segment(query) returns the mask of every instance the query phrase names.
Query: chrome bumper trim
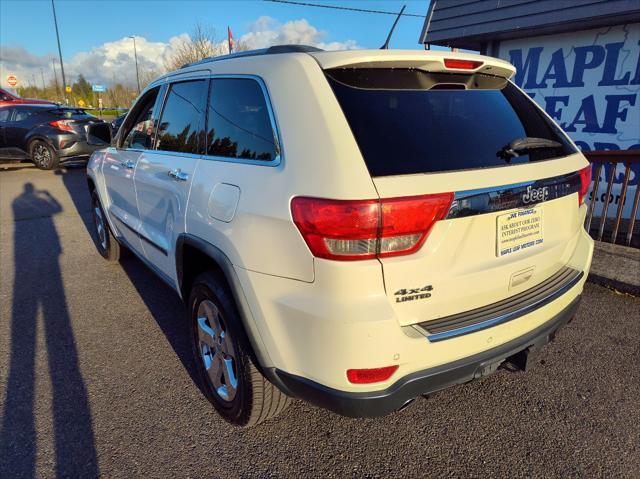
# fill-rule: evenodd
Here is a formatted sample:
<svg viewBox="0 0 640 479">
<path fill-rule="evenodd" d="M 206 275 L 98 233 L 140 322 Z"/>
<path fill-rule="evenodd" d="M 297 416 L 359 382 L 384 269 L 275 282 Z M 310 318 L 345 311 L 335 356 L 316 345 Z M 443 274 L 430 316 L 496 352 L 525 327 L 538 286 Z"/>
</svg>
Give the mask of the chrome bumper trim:
<svg viewBox="0 0 640 479">
<path fill-rule="evenodd" d="M 585 274 L 570 267 L 565 267 L 544 281 L 534 287 L 503 300 L 469 311 L 445 317 L 416 324 L 412 326 L 425 336 L 431 343 L 467 334 L 505 323 L 530 313 L 546 305 L 561 296 L 578 283 Z"/>
<path fill-rule="evenodd" d="M 458 218 L 519 208 L 528 208 L 536 204 L 564 197 L 576 193 L 580 190 L 581 184 L 579 172 L 574 172 L 568 174 L 526 182 L 480 189 L 460 191 L 455 193 L 454 199 L 447 214 L 446 219 Z M 530 189 L 537 192 L 534 201 L 530 196 Z"/>
</svg>

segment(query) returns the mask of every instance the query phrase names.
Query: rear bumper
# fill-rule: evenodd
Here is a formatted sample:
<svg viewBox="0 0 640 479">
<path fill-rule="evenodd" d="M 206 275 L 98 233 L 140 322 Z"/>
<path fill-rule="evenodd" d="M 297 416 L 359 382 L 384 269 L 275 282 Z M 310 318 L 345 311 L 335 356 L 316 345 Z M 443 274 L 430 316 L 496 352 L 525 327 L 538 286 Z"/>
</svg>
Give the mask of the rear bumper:
<svg viewBox="0 0 640 479">
<path fill-rule="evenodd" d="M 83 137 L 73 134 L 61 134 L 50 138 L 50 142 L 59 156 L 61 162 L 78 159 L 84 157 L 89 158 L 94 151 L 102 147 L 94 145 L 89 145 Z"/>
<path fill-rule="evenodd" d="M 79 158 L 84 157 L 84 159 L 88 159 L 94 151 L 102 147 L 90 145 L 85 142 L 78 142 L 67 148 L 57 150 L 58 151 L 61 161 L 67 161 Z"/>
<path fill-rule="evenodd" d="M 421 395 L 435 392 L 457 384 L 465 383 L 492 373 L 505 359 L 529 348 L 539 348 L 553 339 L 557 331 L 571 320 L 576 313 L 581 297 L 577 296 L 572 302 L 548 321 L 524 335 L 499 346 L 459 360 L 432 368 L 412 373 L 402 378 L 384 390 L 365 392 L 346 392 L 327 387 L 308 379 L 293 375 L 276 369 L 271 371 L 269 375 L 286 393 L 342 415 L 353 417 L 372 417 L 385 415 L 399 409 L 408 402 Z"/>
</svg>

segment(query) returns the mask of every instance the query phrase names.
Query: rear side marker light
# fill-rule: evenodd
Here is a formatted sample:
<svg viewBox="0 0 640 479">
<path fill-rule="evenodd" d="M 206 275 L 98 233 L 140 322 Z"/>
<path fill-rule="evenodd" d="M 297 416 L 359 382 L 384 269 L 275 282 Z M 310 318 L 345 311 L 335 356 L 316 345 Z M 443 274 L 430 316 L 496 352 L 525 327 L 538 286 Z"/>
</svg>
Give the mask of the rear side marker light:
<svg viewBox="0 0 640 479">
<path fill-rule="evenodd" d="M 52 121 L 48 123 L 49 125 L 61 130 L 72 132 L 74 131 L 72 127 L 71 126 L 72 121 L 68 120 L 58 120 L 56 121 Z"/>
<path fill-rule="evenodd" d="M 347 370 L 347 377 L 350 382 L 356 384 L 367 384 L 385 381 L 393 375 L 398 368 L 398 365 L 369 369 L 351 369 Z"/>
<path fill-rule="evenodd" d="M 480 61 L 465 60 L 455 59 L 444 59 L 444 64 L 446 68 L 454 69 L 473 70 L 481 66 L 484 63 Z"/>
<path fill-rule="evenodd" d="M 295 197 L 291 203 L 292 217 L 313 255 L 320 258 L 345 261 L 370 259 L 410 254 L 420 249 L 434 224 L 445 217 L 453 199 L 453 193 L 438 194 L 373 200 L 335 200 L 305 197 Z"/>
<path fill-rule="evenodd" d="M 581 185 L 578 193 L 579 205 L 582 205 L 584 202 L 590 186 L 592 178 L 592 167 L 590 163 L 588 166 L 578 171 L 580 178 Z"/>
</svg>

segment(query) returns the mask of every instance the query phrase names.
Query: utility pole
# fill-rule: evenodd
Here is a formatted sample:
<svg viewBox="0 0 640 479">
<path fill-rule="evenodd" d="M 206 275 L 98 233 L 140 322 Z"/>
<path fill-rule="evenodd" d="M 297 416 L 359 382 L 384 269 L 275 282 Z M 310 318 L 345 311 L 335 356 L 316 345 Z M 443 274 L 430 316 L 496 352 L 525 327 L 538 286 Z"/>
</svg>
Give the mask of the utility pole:
<svg viewBox="0 0 640 479">
<path fill-rule="evenodd" d="M 43 69 L 42 66 L 40 69 L 42 82 L 43 89 L 43 93 L 46 89 L 46 88 Z"/>
<path fill-rule="evenodd" d="M 55 60 L 52 56 L 51 61 L 52 59 L 52 66 L 53 70 L 54 80 L 56 91 L 57 99 L 60 100 L 60 92 L 59 87 L 56 70 L 55 67 Z"/>
<path fill-rule="evenodd" d="M 57 43 L 59 54 L 60 67 L 61 67 L 63 94 L 66 100 L 66 79 L 63 64 L 61 49 L 59 34 L 57 20 L 55 7 L 54 0 L 51 0 L 53 12 L 55 29 L 56 31 Z"/>
<path fill-rule="evenodd" d="M 129 38 L 133 39 L 134 49 L 134 54 L 136 71 L 137 85 L 138 93 L 139 95 L 141 90 L 140 87 L 140 83 L 138 65 L 137 53 L 136 42 L 135 36 L 129 36 Z"/>
</svg>

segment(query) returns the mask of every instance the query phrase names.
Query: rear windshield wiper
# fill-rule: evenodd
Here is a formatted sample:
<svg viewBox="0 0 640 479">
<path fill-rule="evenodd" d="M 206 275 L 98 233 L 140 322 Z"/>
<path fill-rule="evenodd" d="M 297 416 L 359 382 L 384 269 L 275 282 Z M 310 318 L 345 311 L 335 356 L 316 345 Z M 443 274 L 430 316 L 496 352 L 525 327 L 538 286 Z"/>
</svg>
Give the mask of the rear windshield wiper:
<svg viewBox="0 0 640 479">
<path fill-rule="evenodd" d="M 510 162 L 511 158 L 520 156 L 520 153 L 531 149 L 554 148 L 562 147 L 561 143 L 555 141 L 542 138 L 528 137 L 516 139 L 501 148 L 495 155 L 503 159 L 508 163 Z"/>
</svg>

